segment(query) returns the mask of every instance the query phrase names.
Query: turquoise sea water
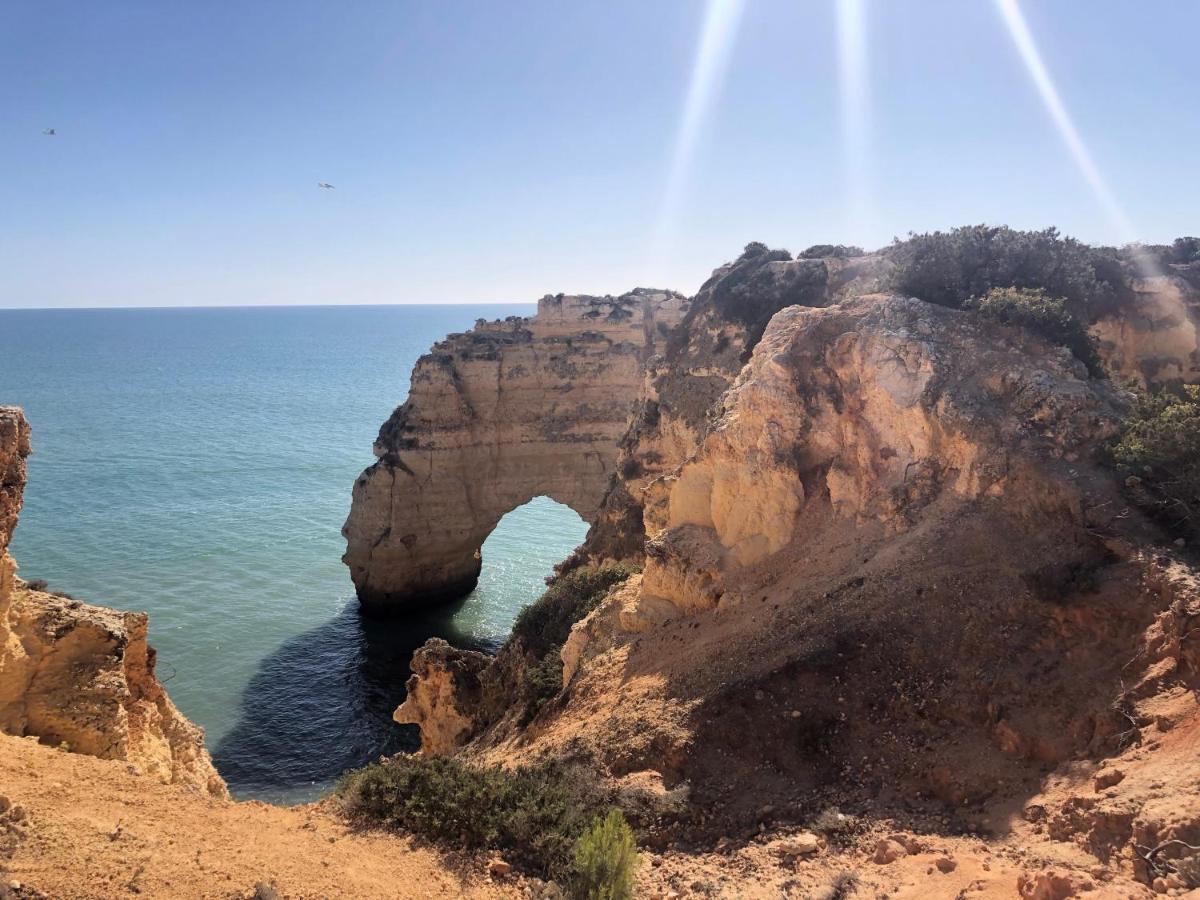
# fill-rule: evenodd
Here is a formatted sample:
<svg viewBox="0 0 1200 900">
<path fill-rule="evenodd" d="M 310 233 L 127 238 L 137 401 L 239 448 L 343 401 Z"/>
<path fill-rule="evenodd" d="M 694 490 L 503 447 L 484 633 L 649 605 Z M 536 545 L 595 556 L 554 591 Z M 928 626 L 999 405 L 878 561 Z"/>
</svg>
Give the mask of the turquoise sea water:
<svg viewBox="0 0 1200 900">
<path fill-rule="evenodd" d="M 88 602 L 149 612 L 161 677 L 180 710 L 206 729 L 208 746 L 236 796 L 292 802 L 317 796 L 345 769 L 415 744 L 413 728 L 393 725 L 390 713 L 402 699 L 411 650 L 433 634 L 463 646 L 494 647 L 503 639 L 517 610 L 540 594 L 543 576 L 583 538 L 586 526 L 573 511 L 542 498 L 507 515 L 485 545 L 483 577 L 474 594 L 452 607 L 391 623 L 361 620 L 345 566 L 341 534 L 354 477 L 373 460 L 370 447 L 380 424 L 405 397 L 413 361 L 444 333 L 468 329 L 476 319 L 531 313 L 531 305 L 441 306 L 30 311 L 0 310 L 0 403 L 23 405 L 34 432 L 24 509 L 11 547 L 23 578 L 36 578 Z"/>
</svg>

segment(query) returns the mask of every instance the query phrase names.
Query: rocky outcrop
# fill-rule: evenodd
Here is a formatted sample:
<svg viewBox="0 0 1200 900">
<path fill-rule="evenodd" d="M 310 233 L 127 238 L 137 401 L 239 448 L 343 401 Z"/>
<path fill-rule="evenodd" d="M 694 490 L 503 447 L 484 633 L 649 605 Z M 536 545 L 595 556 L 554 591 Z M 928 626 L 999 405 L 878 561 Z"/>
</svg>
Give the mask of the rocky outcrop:
<svg viewBox="0 0 1200 900">
<path fill-rule="evenodd" d="M 25 479 L 25 458 L 30 451 L 29 429 L 19 408 L 0 407 L 0 730 L 9 734 L 37 737 L 41 742 L 101 758 L 126 760 L 141 772 L 166 783 L 186 784 L 215 797 L 227 797 L 226 787 L 214 768 L 203 743 L 203 731 L 179 714 L 155 676 L 155 652 L 147 643 L 148 616 L 87 605 L 71 598 L 35 590 L 14 577 L 15 565 L 7 553 L 7 545 L 17 521 Z"/>
<path fill-rule="evenodd" d="M 348 548 L 344 557 L 364 608 L 375 611 L 404 608 L 459 596 L 473 588 L 481 567 L 480 547 L 504 514 L 542 494 L 569 506 L 589 521 L 596 516 L 616 464 L 618 442 L 627 429 L 647 361 L 662 348 L 670 329 L 681 320 L 688 303 L 678 294 L 638 289 L 621 297 L 544 296 L 534 317 L 478 323 L 472 331 L 448 337 L 417 362 L 408 399 L 382 427 L 374 448 L 379 459 L 356 480 L 350 514 L 343 529 Z"/>
<path fill-rule="evenodd" d="M 611 560 L 640 560 L 646 535 L 643 529 L 644 490 L 656 479 L 673 472 L 692 455 L 720 411 L 720 402 L 744 367 L 772 315 L 788 306 L 820 307 L 876 292 L 886 286 L 893 264 L 887 251 L 852 258 L 784 259 L 771 252 L 747 256 L 717 269 L 694 297 L 685 320 L 673 336 L 664 355 L 651 361 L 634 419 L 622 442 L 616 475 L 585 543 L 565 567 Z M 1200 383 L 1200 274 L 1195 266 L 1169 266 L 1166 274 L 1145 278 L 1131 272 L 1110 311 L 1089 326 L 1106 368 L 1118 379 L 1148 386 L 1177 382 Z"/>
<path fill-rule="evenodd" d="M 1117 417 L 1103 387 L 1090 382 L 1082 365 L 1063 349 L 1046 347 L 1022 332 L 1001 329 L 970 314 L 898 296 L 868 295 L 824 309 L 791 307 L 776 314 L 750 362 L 724 397 L 722 412 L 709 428 L 698 450 L 675 472 L 658 480 L 646 491 L 647 556 L 643 590 L 684 610 L 710 609 L 723 599 L 727 576 L 763 562 L 796 541 L 810 538 L 799 530 L 808 503 L 826 504 L 834 516 L 857 522 L 875 520 L 899 529 L 944 493 L 959 502 L 990 500 L 1020 505 L 1025 514 L 1062 528 L 1080 519 L 1079 502 L 1062 461 L 1115 433 Z"/>
<path fill-rule="evenodd" d="M 454 752 L 484 764 L 583 758 L 617 783 L 651 777 L 687 794 L 689 822 L 659 829 L 657 838 L 727 846 L 729 835 L 770 833 L 772 819 L 811 829 L 833 807 L 888 825 L 923 808 L 922 835 L 1016 835 L 1025 893 L 1110 881 L 1119 896 L 1143 896 L 1143 885 L 1178 886 L 1185 855 L 1200 845 L 1194 745 L 1200 730 L 1200 617 L 1194 568 L 1126 496 L 1103 452 L 1132 398 L 1122 379 L 1097 377 L 1066 349 L 984 316 L 878 290 L 887 279 L 886 254 L 846 260 L 789 260 L 761 251 L 717 271 L 645 371 L 638 408 L 620 445 L 614 476 L 586 542 L 562 570 L 614 560 L 640 560 L 644 570 L 613 587 L 560 645 L 561 674 L 531 654 L 522 675 L 518 635 L 490 663 L 438 646 L 420 657 L 402 718 L 422 728 L 426 753 Z M 1177 272 L 1107 294 L 1104 316 L 1091 324 L 1110 372 L 1152 385 L 1196 379 L 1193 286 Z M 927 859 L 921 866 L 936 879 L 970 868 L 969 860 Z M 928 850 L 920 848 L 882 854 L 873 868 L 899 868 Z M 524 679 L 536 663 L 539 704 L 527 706 Z M 1027 844 L 1046 855 L 1025 860 Z"/>
<path fill-rule="evenodd" d="M 0 628 L 8 615 L 16 567 L 8 552 L 8 547 L 18 520 L 26 477 L 26 459 L 31 450 L 29 427 L 20 409 L 0 406 Z M 5 640 L 0 646 L 3 651 L 12 637 L 0 630 L 0 637 Z"/>
<path fill-rule="evenodd" d="M 457 650 L 441 639 L 433 638 L 415 652 L 410 665 L 413 673 L 406 685 L 406 700 L 394 713 L 394 720 L 401 724 L 414 724 L 421 727 L 421 753 L 425 755 L 440 755 L 452 752 L 465 744 L 474 731 L 483 696 L 480 674 L 490 662 L 490 657 L 478 652 Z"/>
<path fill-rule="evenodd" d="M 380 460 L 359 478 L 346 527 L 347 561 L 360 598 L 368 608 L 401 607 L 463 594 L 474 584 L 482 562 L 477 551 L 503 513 L 541 493 L 572 506 L 592 525 L 584 544 L 562 567 L 642 559 L 646 535 L 643 525 L 647 489 L 657 479 L 671 474 L 696 452 L 773 315 L 788 307 L 821 308 L 886 287 L 894 263 L 888 251 L 854 257 L 794 258 L 759 247 L 715 271 L 689 303 L 676 295 L 639 291 L 620 298 L 546 297 L 534 319 L 478 324 L 474 331 L 449 337 L 417 364 L 409 399 L 382 428 L 375 449 Z M 1161 275 L 1141 277 L 1130 266 L 1123 287 L 1090 327 L 1108 370 L 1145 385 L 1200 380 L 1200 295 L 1193 267 L 1174 265 Z"/>
<path fill-rule="evenodd" d="M 1128 299 L 1111 315 L 1101 318 L 1091 328 L 1106 366 L 1114 375 L 1134 381 L 1142 386 L 1180 381 L 1190 383 L 1200 382 L 1200 291 L 1186 276 L 1200 280 L 1200 272 L 1192 272 L 1188 266 L 1174 266 L 1168 274 L 1130 279 Z"/>
<path fill-rule="evenodd" d="M 622 439 L 616 473 L 582 548 L 563 566 L 641 559 L 644 541 L 642 494 L 651 482 L 681 465 L 697 449 L 721 398 L 735 380 L 773 315 L 787 306 L 824 307 L 839 300 L 878 289 L 891 264 L 883 253 L 850 258 L 785 258 L 772 251 L 745 255 L 715 270 L 693 298 L 685 318 L 673 332 L 663 354 L 651 360 L 630 427 Z"/>
</svg>

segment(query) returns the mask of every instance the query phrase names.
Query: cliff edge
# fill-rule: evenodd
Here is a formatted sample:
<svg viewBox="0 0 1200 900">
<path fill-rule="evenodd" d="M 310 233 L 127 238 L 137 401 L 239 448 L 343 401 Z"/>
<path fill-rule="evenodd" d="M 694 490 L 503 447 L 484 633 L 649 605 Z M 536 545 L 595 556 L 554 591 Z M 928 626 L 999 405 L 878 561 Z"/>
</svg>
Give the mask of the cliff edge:
<svg viewBox="0 0 1200 900">
<path fill-rule="evenodd" d="M 1093 336 L 1073 344 L 1032 316 L 1018 322 L 969 302 L 980 258 L 939 260 L 936 287 L 964 292 L 955 302 L 932 302 L 895 289 L 899 253 L 794 260 L 761 248 L 716 271 L 649 367 L 599 516 L 532 619 L 552 622 L 554 591 L 619 559 L 642 567 L 580 610 L 574 625 L 550 642 L 521 624 L 492 661 L 434 644 L 417 653 L 401 718 L 421 725 L 424 751 L 495 765 L 582 758 L 613 785 L 657 785 L 662 796 L 686 798 L 682 808 L 644 823 L 652 847 L 689 847 L 690 859 L 646 879 L 662 891 L 698 868 L 728 880 L 732 896 L 770 896 L 829 885 L 841 869 L 888 896 L 1144 897 L 1185 888 L 1200 834 L 1199 762 L 1182 749 L 1200 733 L 1200 586 L 1189 542 L 1134 502 L 1139 477 L 1118 475 L 1109 454 L 1135 403 L 1127 379 L 1162 390 L 1200 379 L 1196 295 L 1187 266 L 1151 278 L 1127 269 L 1094 278 L 1088 252 L 1050 232 L 1014 238 L 1019 250 L 996 255 L 997 278 L 1027 279 L 1000 297 Z M 1048 303 L 1037 279 L 1045 279 L 1067 299 Z M 1028 245 L 1055 247 L 1041 268 Z M 1062 283 L 1063 259 L 1084 262 Z"/>
<path fill-rule="evenodd" d="M 226 785 L 217 773 L 203 744 L 203 731 L 179 713 L 155 676 L 155 652 L 147 643 L 148 618 L 144 613 L 114 611 L 30 587 L 15 576 L 16 566 L 7 550 L 20 510 L 26 476 L 25 461 L 30 452 L 30 429 L 20 408 L 0 406 L 0 730 L 11 735 L 36 737 L 40 742 L 100 758 L 126 760 L 140 772 L 165 783 L 183 784 L 215 797 L 227 797 Z"/>
</svg>

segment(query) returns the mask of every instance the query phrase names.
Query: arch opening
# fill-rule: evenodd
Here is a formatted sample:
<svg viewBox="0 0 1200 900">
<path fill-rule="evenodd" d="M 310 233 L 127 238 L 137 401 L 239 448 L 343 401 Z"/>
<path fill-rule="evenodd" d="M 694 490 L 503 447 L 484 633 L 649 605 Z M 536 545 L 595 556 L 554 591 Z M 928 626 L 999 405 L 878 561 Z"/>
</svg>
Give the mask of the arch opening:
<svg viewBox="0 0 1200 900">
<path fill-rule="evenodd" d="M 469 635 L 480 643 L 498 645 L 504 641 L 519 610 L 537 598 L 545 588 L 544 578 L 585 539 L 589 525 L 573 508 L 542 494 L 517 506 L 503 515 L 484 541 L 480 551 L 482 564 L 478 582 L 452 616 L 456 630 Z"/>
</svg>

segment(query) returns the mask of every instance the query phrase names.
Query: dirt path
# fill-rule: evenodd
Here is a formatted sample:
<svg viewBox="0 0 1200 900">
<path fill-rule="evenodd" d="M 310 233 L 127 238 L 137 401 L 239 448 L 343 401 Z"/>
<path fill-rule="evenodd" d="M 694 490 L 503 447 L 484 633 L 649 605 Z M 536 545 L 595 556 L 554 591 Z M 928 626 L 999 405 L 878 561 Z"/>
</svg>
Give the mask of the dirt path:
<svg viewBox="0 0 1200 900">
<path fill-rule="evenodd" d="M 315 806 L 283 808 L 255 802 L 225 803 L 128 773 L 125 764 L 54 750 L 27 739 L 0 736 L 0 792 L 15 808 L 0 812 L 0 896 L 49 896 L 58 900 L 131 896 L 182 898 L 252 898 L 258 884 L 270 884 L 285 898 L 429 898 L 444 897 L 501 898 L 521 895 L 520 884 L 492 883 L 479 860 L 458 862 L 394 836 L 351 832 L 331 811 Z"/>
</svg>

